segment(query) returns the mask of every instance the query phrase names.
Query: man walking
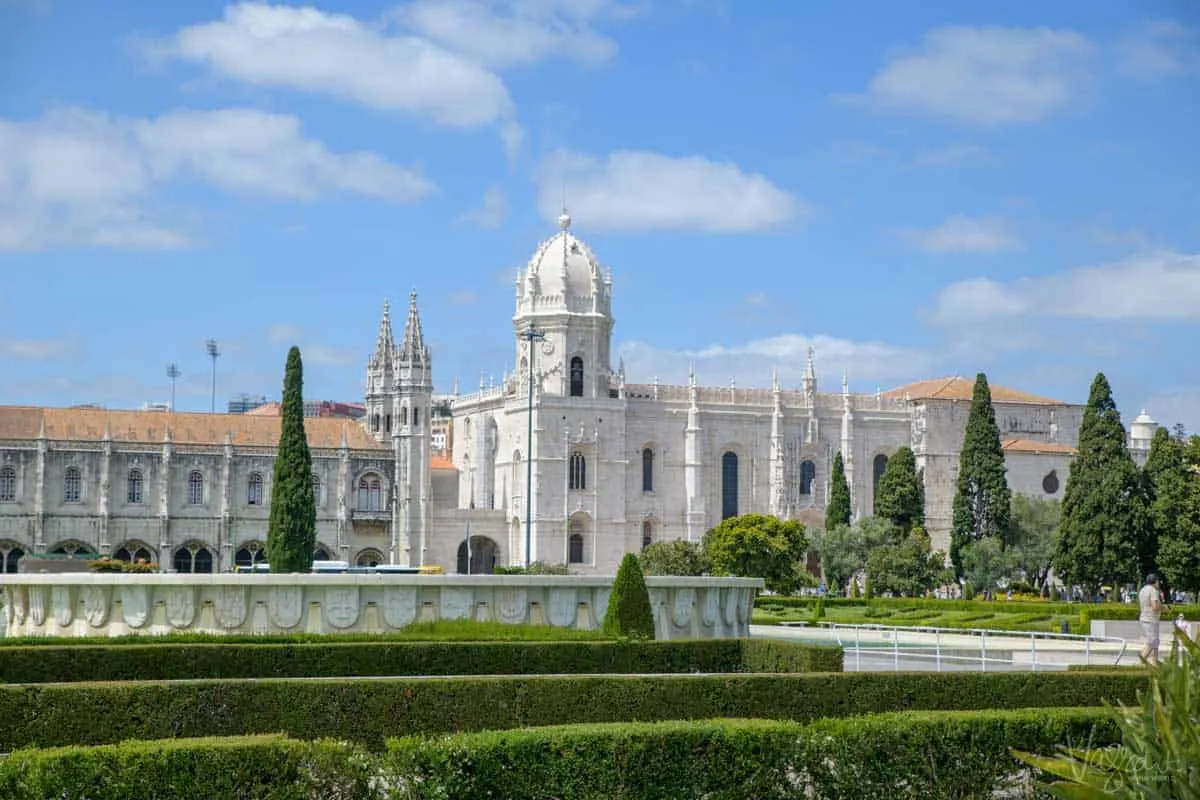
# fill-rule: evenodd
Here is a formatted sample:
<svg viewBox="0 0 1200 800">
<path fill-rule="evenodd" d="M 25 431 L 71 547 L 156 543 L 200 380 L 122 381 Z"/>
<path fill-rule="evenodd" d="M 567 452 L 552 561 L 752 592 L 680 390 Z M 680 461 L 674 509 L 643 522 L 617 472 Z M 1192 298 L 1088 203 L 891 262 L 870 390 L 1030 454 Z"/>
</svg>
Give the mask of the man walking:
<svg viewBox="0 0 1200 800">
<path fill-rule="evenodd" d="M 1154 665 L 1158 665 L 1160 619 L 1163 606 L 1162 598 L 1158 583 L 1158 577 L 1152 573 L 1146 577 L 1145 585 L 1141 589 L 1138 596 L 1140 613 L 1139 618 L 1145 643 L 1141 651 L 1142 659 Z"/>
</svg>

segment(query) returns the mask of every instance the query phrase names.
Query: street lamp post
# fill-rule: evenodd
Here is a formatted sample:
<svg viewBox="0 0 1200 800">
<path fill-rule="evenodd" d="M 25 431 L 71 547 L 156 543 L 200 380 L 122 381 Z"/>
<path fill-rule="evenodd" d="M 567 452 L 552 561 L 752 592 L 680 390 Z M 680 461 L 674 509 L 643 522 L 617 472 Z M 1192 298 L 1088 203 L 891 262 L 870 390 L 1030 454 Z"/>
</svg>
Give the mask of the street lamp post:
<svg viewBox="0 0 1200 800">
<path fill-rule="evenodd" d="M 531 500 L 533 435 L 533 423 L 532 419 L 533 405 L 534 353 L 533 342 L 545 340 L 545 335 L 532 325 L 519 335 L 528 342 L 528 387 L 527 410 L 527 450 L 526 499 L 525 550 L 525 568 L 529 568 L 531 561 L 531 542 L 532 504 Z"/>
</svg>

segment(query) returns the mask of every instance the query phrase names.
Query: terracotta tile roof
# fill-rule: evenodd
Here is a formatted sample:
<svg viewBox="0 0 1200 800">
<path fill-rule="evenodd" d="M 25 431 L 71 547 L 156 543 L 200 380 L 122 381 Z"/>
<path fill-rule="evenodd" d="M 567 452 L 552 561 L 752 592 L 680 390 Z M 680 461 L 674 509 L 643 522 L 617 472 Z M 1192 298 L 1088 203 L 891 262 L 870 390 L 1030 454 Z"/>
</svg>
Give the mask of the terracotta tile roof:
<svg viewBox="0 0 1200 800">
<path fill-rule="evenodd" d="M 1002 442 L 1002 449 L 1007 452 L 1042 453 L 1074 454 L 1078 451 L 1073 447 L 1065 444 L 1039 441 L 1026 439 L 1010 439 Z"/>
<path fill-rule="evenodd" d="M 222 445 L 230 432 L 234 444 L 246 446 L 276 446 L 280 433 L 280 416 L 274 415 L 176 413 L 85 408 L 46 408 L 11 406 L 0 406 L 0 441 L 38 438 L 44 420 L 46 437 L 54 440 L 101 441 L 107 429 L 113 442 L 162 443 L 168 425 L 175 444 Z M 388 446 L 376 442 L 357 421 L 335 418 L 306 418 L 305 427 L 310 445 L 315 448 L 339 448 L 344 431 L 349 448 L 364 450 L 390 450 Z"/>
<path fill-rule="evenodd" d="M 258 406 L 243 413 L 248 415 L 259 416 L 278 416 L 281 414 L 282 404 L 278 402 L 271 402 Z"/>
<path fill-rule="evenodd" d="M 975 379 L 958 376 L 953 376 L 919 381 L 884 392 L 883 397 L 902 399 L 907 395 L 912 400 L 933 399 L 971 400 L 973 395 Z M 990 384 L 991 399 L 995 403 L 1011 403 L 1045 405 L 1067 405 L 1060 401 Z"/>
<path fill-rule="evenodd" d="M 450 470 L 457 471 L 457 469 L 450 459 L 439 455 L 433 455 L 431 458 L 431 469 L 436 470 Z"/>
</svg>

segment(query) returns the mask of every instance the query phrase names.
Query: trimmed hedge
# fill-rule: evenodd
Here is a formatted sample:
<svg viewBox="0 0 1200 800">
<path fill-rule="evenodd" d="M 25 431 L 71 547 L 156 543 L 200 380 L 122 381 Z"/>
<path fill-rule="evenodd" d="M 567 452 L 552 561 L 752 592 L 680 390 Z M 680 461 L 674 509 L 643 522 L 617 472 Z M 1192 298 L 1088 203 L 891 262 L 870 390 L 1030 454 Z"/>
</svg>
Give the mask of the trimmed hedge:
<svg viewBox="0 0 1200 800">
<path fill-rule="evenodd" d="M 298 742 L 276 735 L 248 737 L 127 742 L 109 746 L 18 751 L 0 762 L 0 796 L 10 800 L 42 800 L 46 798 L 86 798 L 90 800 L 128 800 L 132 798 L 169 798 L 175 800 L 242 800 L 249 797 L 264 800 L 304 800 L 311 797 L 353 799 L 375 797 L 370 787 L 373 770 L 370 761 L 350 745 L 328 742 Z"/>
<path fill-rule="evenodd" d="M 754 639 L 724 639 L 657 642 L 377 642 L 306 644 L 186 644 L 150 643 L 118 646 L 14 647 L 0 648 L 0 683 L 48 683 L 86 681 L 372 676 L 574 674 L 639 674 L 842 671 L 841 647 Z"/>
<path fill-rule="evenodd" d="M 374 679 L 293 679 L 25 685 L 0 687 L 0 753 L 22 747 L 112 743 L 125 740 L 237 735 L 282 732 L 300 739 L 349 738 L 376 749 L 389 736 L 581 723 L 679 720 L 732 717 L 807 720 L 886 711 L 1091 706 L 1107 702 L 1132 704 L 1150 678 L 1140 671 L 1068 673 L 818 673 L 785 675 L 655 676 L 559 676 Z"/>
<path fill-rule="evenodd" d="M 502 797 L 514 800 L 552 797 L 561 800 L 595 800 L 618 797 L 634 800 L 686 797 L 719 799 L 835 797 L 880 799 L 991 796 L 992 790 L 1011 790 L 1027 772 L 1009 753 L 1010 747 L 1050 755 L 1059 744 L 1115 744 L 1120 738 L 1112 713 L 1101 709 L 1046 709 L 1020 711 L 894 714 L 821 721 L 810 725 L 759 720 L 729 720 L 560 727 L 466 734 L 432 739 L 415 737 L 389 741 L 386 772 L 398 779 L 398 797 Z"/>
<path fill-rule="evenodd" d="M 932 598 L 847 598 L 826 596 L 823 603 L 828 607 L 863 607 L 892 611 L 897 614 L 904 611 L 921 609 L 931 614 L 937 612 L 963 611 L 984 614 L 1028 614 L 1038 617 L 1054 615 L 1076 615 L 1085 610 L 1093 620 L 1136 620 L 1139 614 L 1137 603 L 1099 603 L 1004 600 L 944 600 Z M 807 596 L 760 595 L 755 598 L 754 608 L 761 609 L 772 606 L 807 609 L 815 607 L 819 597 Z M 1189 619 L 1200 618 L 1200 605 L 1174 604 L 1172 608 L 1173 613 L 1182 613 Z"/>
<path fill-rule="evenodd" d="M 123 800 L 130 797 L 229 800 L 255 797 L 269 800 L 463 797 L 548 798 L 583 800 L 618 797 L 636 800 L 702 796 L 713 799 L 835 797 L 877 798 L 989 796 L 990 790 L 1006 789 L 1023 769 L 1009 754 L 1009 748 L 1049 754 L 1059 745 L 1116 743 L 1118 734 L 1112 713 L 1104 709 L 1042 709 L 1001 712 L 900 713 L 803 724 L 761 720 L 725 720 L 573 726 L 390 740 L 387 753 L 373 757 L 348 744 L 325 741 L 304 742 L 273 736 L 133 742 L 110 746 L 18 751 L 0 763 L 0 796 L 14 800 L 38 800 L 53 797 Z"/>
</svg>

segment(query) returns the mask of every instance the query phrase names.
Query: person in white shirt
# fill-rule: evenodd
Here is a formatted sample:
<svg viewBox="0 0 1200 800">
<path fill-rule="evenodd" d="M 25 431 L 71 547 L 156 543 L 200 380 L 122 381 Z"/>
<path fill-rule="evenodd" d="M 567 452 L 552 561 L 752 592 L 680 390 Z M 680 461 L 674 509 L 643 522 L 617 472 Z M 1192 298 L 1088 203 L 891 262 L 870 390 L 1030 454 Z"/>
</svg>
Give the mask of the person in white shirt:
<svg viewBox="0 0 1200 800">
<path fill-rule="evenodd" d="M 1145 584 L 1141 589 L 1138 596 L 1139 604 L 1139 619 L 1145 642 L 1140 654 L 1144 660 L 1154 665 L 1158 665 L 1160 619 L 1163 607 L 1162 597 L 1158 584 L 1158 577 L 1152 573 L 1147 576 Z"/>
</svg>

